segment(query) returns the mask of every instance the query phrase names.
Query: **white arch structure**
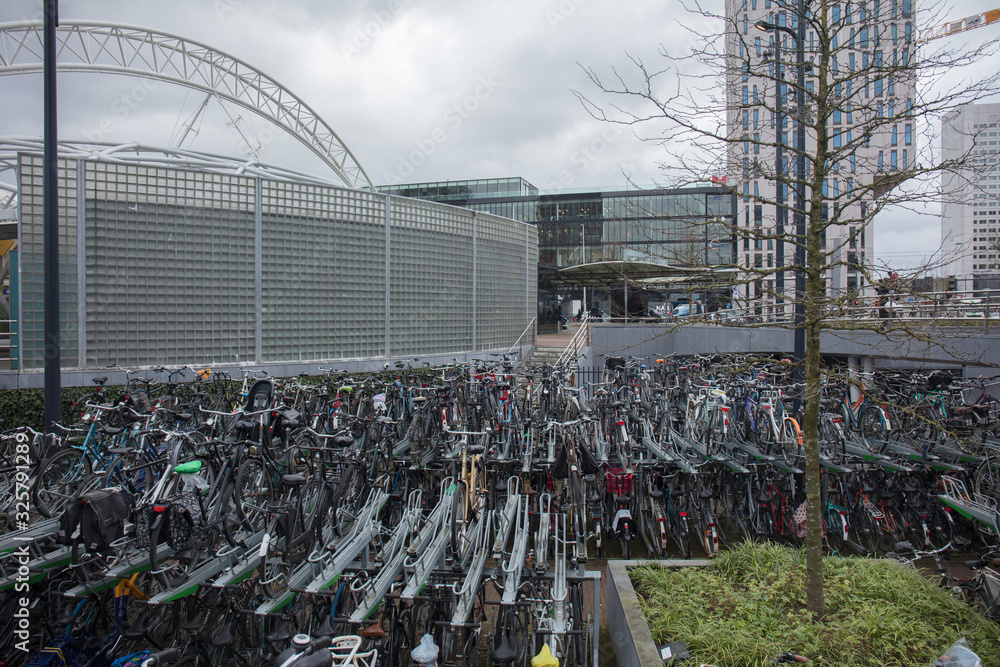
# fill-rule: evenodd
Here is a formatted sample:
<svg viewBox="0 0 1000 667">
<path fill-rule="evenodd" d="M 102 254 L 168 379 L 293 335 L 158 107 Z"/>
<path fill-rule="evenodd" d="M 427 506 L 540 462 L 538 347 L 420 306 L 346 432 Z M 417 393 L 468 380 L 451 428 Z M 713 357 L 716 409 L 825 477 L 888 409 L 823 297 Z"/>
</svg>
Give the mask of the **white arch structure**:
<svg viewBox="0 0 1000 667">
<path fill-rule="evenodd" d="M 64 20 L 57 29 L 57 66 L 60 71 L 94 72 L 136 76 L 177 84 L 212 94 L 257 114 L 284 129 L 320 157 L 349 188 L 376 190 L 375 186 L 351 152 L 327 123 L 301 99 L 278 82 L 245 62 L 209 46 L 173 35 L 133 26 Z M 43 71 L 43 24 L 39 21 L 0 24 L 0 75 L 39 73 Z"/>
</svg>

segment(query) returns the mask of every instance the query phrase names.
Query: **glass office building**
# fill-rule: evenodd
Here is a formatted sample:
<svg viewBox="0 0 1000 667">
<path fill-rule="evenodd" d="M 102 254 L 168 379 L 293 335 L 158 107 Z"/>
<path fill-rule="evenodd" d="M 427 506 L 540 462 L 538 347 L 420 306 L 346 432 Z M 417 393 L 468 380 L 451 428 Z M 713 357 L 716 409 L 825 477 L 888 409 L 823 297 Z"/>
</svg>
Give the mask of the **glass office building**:
<svg viewBox="0 0 1000 667">
<path fill-rule="evenodd" d="M 132 367 L 186 364 L 300 362 L 505 350 L 517 340 L 535 315 L 538 234 L 534 225 L 453 206 L 380 193 L 244 175 L 87 159 L 60 159 L 60 279 L 62 363 L 65 368 L 91 368 L 117 364 Z M 18 165 L 19 209 L 19 248 L 12 295 L 19 325 L 16 342 L 20 369 L 37 369 L 44 365 L 42 229 L 42 156 L 21 152 Z"/>
<path fill-rule="evenodd" d="M 620 260 L 644 261 L 681 267 L 730 267 L 735 264 L 737 250 L 732 229 L 736 211 L 736 198 L 733 189 L 717 185 L 674 189 L 567 192 L 543 193 L 522 178 L 511 178 L 385 186 L 378 189 L 384 192 L 403 192 L 434 201 L 444 201 L 471 209 L 532 224 L 538 231 L 540 275 L 544 276 L 546 269 L 558 269 L 585 263 Z M 551 288 L 559 292 L 563 301 L 582 298 L 581 289 Z M 551 291 L 542 276 L 543 293 Z"/>
<path fill-rule="evenodd" d="M 731 188 L 718 186 L 675 189 L 543 193 L 522 178 L 513 178 L 382 186 L 380 192 L 399 193 L 433 201 L 444 201 L 471 209 L 533 224 L 538 228 L 540 263 L 561 268 L 582 263 L 612 260 L 638 260 L 685 266 L 728 266 L 734 264 L 736 248 L 733 242 L 732 226 L 735 213 L 735 197 Z"/>
</svg>

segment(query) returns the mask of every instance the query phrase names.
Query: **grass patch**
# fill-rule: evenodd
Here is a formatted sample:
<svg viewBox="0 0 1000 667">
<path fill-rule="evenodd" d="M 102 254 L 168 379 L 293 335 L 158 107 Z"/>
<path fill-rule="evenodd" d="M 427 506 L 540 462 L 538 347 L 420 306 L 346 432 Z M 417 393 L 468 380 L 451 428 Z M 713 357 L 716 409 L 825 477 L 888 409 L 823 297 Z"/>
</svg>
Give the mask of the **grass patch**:
<svg viewBox="0 0 1000 667">
<path fill-rule="evenodd" d="M 745 543 L 719 555 L 708 568 L 660 568 L 652 565 L 635 568 L 630 573 L 657 645 L 673 641 L 684 641 L 694 656 L 691 664 L 708 663 L 730 667 L 771 664 L 776 654 L 789 651 L 808 657 L 812 666 L 872 667 L 929 665 L 960 637 L 966 637 L 970 646 L 982 659 L 984 667 L 1000 667 L 1000 628 L 913 570 L 882 559 L 834 558 L 824 559 L 826 618 L 818 621 L 805 611 L 804 552 L 777 545 Z"/>
</svg>

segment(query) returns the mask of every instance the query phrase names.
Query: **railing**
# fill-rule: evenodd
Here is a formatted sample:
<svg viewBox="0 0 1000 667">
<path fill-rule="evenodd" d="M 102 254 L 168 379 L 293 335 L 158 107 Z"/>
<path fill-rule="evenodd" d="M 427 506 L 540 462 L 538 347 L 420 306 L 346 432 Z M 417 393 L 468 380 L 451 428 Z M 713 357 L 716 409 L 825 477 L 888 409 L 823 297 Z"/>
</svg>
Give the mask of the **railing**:
<svg viewBox="0 0 1000 667">
<path fill-rule="evenodd" d="M 536 319 L 533 317 L 529 322 L 525 329 L 522 333 L 510 348 L 506 354 L 511 354 L 516 346 L 517 348 L 524 337 L 532 328 L 535 323 Z M 523 351 L 523 345 L 521 345 L 519 352 L 519 361 L 523 360 L 524 356 Z"/>
<path fill-rule="evenodd" d="M 560 355 L 555 364 L 556 367 L 563 367 L 571 365 L 575 365 L 580 350 L 588 344 L 589 340 L 589 319 L 585 313 L 581 320 L 580 326 L 567 346 Z"/>
<path fill-rule="evenodd" d="M 833 322 L 868 324 L 883 322 L 903 326 L 909 323 L 964 327 L 979 326 L 986 328 L 1000 326 L 1000 290 L 979 290 L 971 292 L 899 293 L 885 295 L 873 295 L 854 298 L 829 299 L 826 308 L 829 320 Z M 708 312 L 676 317 L 670 315 L 622 318 L 603 318 L 602 322 L 639 324 L 700 322 L 714 324 L 750 325 L 755 324 L 791 325 L 794 320 L 794 305 L 787 301 L 784 305 L 764 304 L 735 309 L 729 308 Z"/>
</svg>

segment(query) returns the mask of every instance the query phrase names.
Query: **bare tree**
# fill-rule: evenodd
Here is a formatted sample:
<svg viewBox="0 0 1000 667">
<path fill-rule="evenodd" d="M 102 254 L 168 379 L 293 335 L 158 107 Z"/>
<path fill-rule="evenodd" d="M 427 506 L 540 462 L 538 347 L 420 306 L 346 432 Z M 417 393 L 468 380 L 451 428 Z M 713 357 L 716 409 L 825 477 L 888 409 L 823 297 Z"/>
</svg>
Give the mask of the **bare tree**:
<svg viewBox="0 0 1000 667">
<path fill-rule="evenodd" d="M 943 199 L 942 175 L 970 168 L 970 154 L 943 157 L 937 138 L 942 117 L 964 104 L 974 103 L 997 91 L 997 71 L 976 72 L 974 66 L 998 48 L 997 39 L 920 42 L 917 13 L 912 0 L 797 0 L 727 0 L 724 16 L 697 4 L 689 8 L 699 31 L 716 29 L 712 36 L 687 28 L 692 51 L 678 55 L 661 45 L 662 64 L 654 67 L 632 56 L 628 67 L 603 75 L 585 68 L 599 95 L 577 94 L 593 117 L 635 127 L 646 139 L 662 143 L 666 155 L 661 168 L 671 185 L 705 182 L 708 174 L 726 173 L 740 200 L 740 215 L 732 230 L 741 248 L 739 265 L 743 294 L 776 324 L 801 330 L 804 342 L 798 369 L 805 382 L 803 424 L 808 511 L 806 549 L 808 606 L 817 615 L 824 611 L 818 427 L 821 372 L 820 335 L 824 330 L 870 328 L 876 323 L 850 319 L 856 300 L 881 279 L 874 268 L 872 222 L 881 212 Z M 943 17 L 921 6 L 921 27 L 937 26 Z"/>
</svg>

